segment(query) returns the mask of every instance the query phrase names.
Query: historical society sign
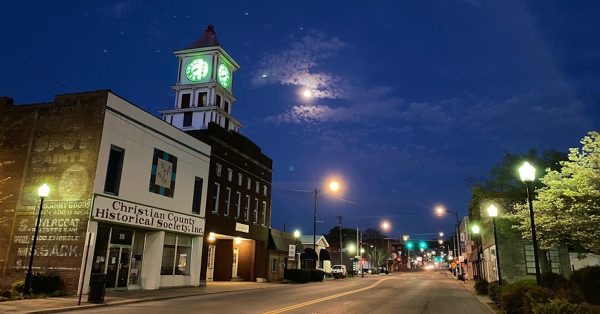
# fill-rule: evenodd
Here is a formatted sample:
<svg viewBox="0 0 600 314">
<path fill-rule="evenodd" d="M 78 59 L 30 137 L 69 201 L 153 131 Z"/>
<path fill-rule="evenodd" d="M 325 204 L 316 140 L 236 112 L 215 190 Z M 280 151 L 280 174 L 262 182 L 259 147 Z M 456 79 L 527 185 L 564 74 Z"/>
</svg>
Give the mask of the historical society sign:
<svg viewBox="0 0 600 314">
<path fill-rule="evenodd" d="M 165 210 L 117 199 L 110 198 L 96 194 L 92 212 L 92 219 L 156 229 L 168 231 L 192 234 L 203 236 L 203 219 L 199 217 Z"/>
</svg>

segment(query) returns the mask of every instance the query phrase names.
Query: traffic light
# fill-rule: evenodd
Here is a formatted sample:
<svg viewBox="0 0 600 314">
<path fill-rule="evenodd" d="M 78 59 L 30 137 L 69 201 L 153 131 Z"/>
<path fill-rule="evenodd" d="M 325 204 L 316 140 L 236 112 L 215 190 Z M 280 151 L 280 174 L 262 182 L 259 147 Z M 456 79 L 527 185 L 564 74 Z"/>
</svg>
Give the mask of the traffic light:
<svg viewBox="0 0 600 314">
<path fill-rule="evenodd" d="M 407 242 L 406 244 L 406 248 L 410 250 L 413 249 L 414 245 L 413 242 Z"/>
<path fill-rule="evenodd" d="M 420 241 L 419 244 L 419 248 L 422 249 L 427 249 L 427 243 L 424 241 Z"/>
</svg>

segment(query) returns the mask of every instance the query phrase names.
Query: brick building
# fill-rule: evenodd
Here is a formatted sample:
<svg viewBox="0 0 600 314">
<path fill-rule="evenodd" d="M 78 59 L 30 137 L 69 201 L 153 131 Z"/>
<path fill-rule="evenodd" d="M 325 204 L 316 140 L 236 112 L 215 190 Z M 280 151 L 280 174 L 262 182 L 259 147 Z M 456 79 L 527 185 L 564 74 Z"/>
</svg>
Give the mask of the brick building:
<svg viewBox="0 0 600 314">
<path fill-rule="evenodd" d="M 108 288 L 143 289 L 156 289 L 160 287 L 199 285 L 204 227 L 205 202 L 210 152 L 210 147 L 108 91 L 98 91 L 55 96 L 54 102 L 15 106 L 9 98 L 0 98 L 0 160 L 2 164 L 0 176 L 0 284 L 7 285 L 25 277 L 39 204 L 36 189 L 45 182 L 52 189 L 44 204 L 33 266 L 34 272 L 56 271 L 63 281 L 67 291 L 75 291 L 82 285 L 86 291 L 90 273 L 106 273 Z"/>
</svg>

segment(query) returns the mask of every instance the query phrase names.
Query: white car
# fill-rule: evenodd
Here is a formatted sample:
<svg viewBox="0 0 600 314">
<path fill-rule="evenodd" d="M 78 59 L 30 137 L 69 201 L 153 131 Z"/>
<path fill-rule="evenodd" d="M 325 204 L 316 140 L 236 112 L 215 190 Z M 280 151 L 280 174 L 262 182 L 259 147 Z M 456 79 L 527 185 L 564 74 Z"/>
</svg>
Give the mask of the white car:
<svg viewBox="0 0 600 314">
<path fill-rule="evenodd" d="M 341 278 L 345 278 L 347 275 L 346 266 L 344 265 L 334 265 L 332 268 L 331 272 L 334 278 L 338 279 Z"/>
</svg>

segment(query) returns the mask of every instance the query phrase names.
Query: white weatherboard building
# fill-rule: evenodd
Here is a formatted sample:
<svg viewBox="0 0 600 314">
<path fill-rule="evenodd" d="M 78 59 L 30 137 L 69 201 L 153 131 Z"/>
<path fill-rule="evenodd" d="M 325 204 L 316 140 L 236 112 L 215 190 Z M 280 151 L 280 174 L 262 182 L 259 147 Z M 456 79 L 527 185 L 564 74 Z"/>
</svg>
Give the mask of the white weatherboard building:
<svg viewBox="0 0 600 314">
<path fill-rule="evenodd" d="M 199 285 L 205 218 L 206 184 L 210 159 L 210 147 L 108 91 L 96 171 L 93 186 L 93 199 L 87 231 L 85 249 L 88 253 L 82 260 L 79 285 L 86 293 L 91 274 L 102 273 L 107 275 L 107 288 L 140 289 L 157 289 L 163 287 Z"/>
</svg>

